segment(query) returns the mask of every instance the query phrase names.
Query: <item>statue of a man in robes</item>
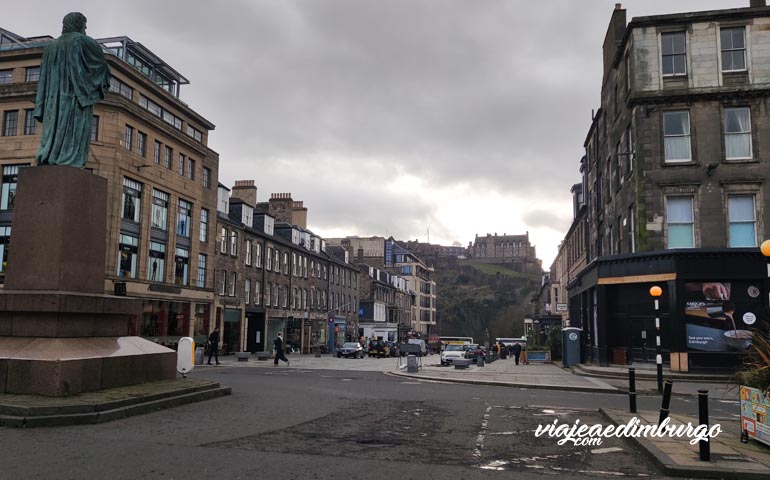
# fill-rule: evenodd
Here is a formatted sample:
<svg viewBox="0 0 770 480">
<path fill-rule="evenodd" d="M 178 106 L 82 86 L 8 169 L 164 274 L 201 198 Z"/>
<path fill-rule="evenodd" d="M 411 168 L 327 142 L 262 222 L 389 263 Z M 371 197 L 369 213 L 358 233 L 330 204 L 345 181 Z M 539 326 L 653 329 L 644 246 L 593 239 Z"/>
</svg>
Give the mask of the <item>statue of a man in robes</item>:
<svg viewBox="0 0 770 480">
<path fill-rule="evenodd" d="M 35 103 L 34 117 L 43 123 L 41 142 L 36 155 L 37 165 L 67 165 L 83 168 L 87 162 L 91 132 L 93 105 L 102 100 L 110 86 L 110 71 L 101 47 L 96 41 L 86 35 L 86 17 L 77 11 L 64 16 L 62 35 L 48 45 L 43 52 L 39 83 Z"/>
</svg>

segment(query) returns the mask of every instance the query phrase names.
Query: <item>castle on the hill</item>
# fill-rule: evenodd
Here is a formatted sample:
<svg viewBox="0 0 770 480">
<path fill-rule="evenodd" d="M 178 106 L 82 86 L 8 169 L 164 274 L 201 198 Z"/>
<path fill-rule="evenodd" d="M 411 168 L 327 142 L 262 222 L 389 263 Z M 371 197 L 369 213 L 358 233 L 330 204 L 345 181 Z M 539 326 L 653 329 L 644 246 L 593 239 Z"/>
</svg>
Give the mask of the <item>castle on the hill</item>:
<svg viewBox="0 0 770 480">
<path fill-rule="evenodd" d="M 508 235 L 504 234 L 500 237 L 497 233 L 484 236 L 476 235 L 474 242 L 470 242 L 467 249 L 466 257 L 479 261 L 491 263 L 501 263 L 505 264 L 509 263 L 530 264 L 541 268 L 541 262 L 536 255 L 536 248 L 530 244 L 528 231 L 523 235 Z"/>
</svg>

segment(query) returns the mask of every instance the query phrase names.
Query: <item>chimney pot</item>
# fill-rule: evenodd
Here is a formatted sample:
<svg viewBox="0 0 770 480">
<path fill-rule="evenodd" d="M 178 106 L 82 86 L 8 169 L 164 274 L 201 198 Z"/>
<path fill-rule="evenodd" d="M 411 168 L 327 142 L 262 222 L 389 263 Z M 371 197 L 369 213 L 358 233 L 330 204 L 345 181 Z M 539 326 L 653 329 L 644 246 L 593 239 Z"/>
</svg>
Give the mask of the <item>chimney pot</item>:
<svg viewBox="0 0 770 480">
<path fill-rule="evenodd" d="M 615 10 L 620 10 L 622 8 L 621 3 L 616 3 L 615 6 Z"/>
</svg>

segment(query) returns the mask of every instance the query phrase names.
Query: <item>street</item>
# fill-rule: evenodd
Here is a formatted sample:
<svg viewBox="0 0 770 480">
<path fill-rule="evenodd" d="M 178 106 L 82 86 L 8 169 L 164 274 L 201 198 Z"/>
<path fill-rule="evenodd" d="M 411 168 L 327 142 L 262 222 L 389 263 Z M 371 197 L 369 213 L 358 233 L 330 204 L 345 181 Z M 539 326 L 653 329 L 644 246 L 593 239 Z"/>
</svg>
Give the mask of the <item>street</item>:
<svg viewBox="0 0 770 480">
<path fill-rule="evenodd" d="M 610 476 L 662 478 L 641 453 L 625 440 L 606 440 L 599 446 L 558 446 L 555 438 L 534 437 L 536 426 L 558 420 L 564 423 L 608 424 L 596 408 L 625 408 L 628 399 L 623 395 L 528 389 L 418 381 L 382 373 L 386 360 L 325 359 L 325 364 L 338 370 L 262 366 L 251 368 L 227 367 L 195 369 L 192 375 L 215 380 L 232 387 L 233 395 L 104 424 L 85 426 L 30 429 L 3 428 L 2 478 L 100 478 L 123 479 L 150 478 L 367 478 L 536 478 L 555 474 L 575 478 L 599 478 Z M 739 411 L 736 405 L 713 401 L 713 416 L 729 420 Z M 696 405 L 689 399 L 673 399 L 672 411 L 695 411 Z M 659 409 L 659 398 L 642 396 L 639 401 L 641 410 Z"/>
</svg>

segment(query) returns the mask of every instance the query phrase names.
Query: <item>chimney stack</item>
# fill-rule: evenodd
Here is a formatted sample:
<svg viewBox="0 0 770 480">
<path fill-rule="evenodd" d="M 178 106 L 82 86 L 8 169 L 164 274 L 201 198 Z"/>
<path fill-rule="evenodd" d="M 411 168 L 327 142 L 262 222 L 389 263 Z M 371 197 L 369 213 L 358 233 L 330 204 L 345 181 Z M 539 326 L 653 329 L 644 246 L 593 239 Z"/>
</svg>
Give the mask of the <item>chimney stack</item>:
<svg viewBox="0 0 770 480">
<path fill-rule="evenodd" d="M 766 7 L 766 0 L 750 0 L 750 8 L 755 8 Z"/>
</svg>

